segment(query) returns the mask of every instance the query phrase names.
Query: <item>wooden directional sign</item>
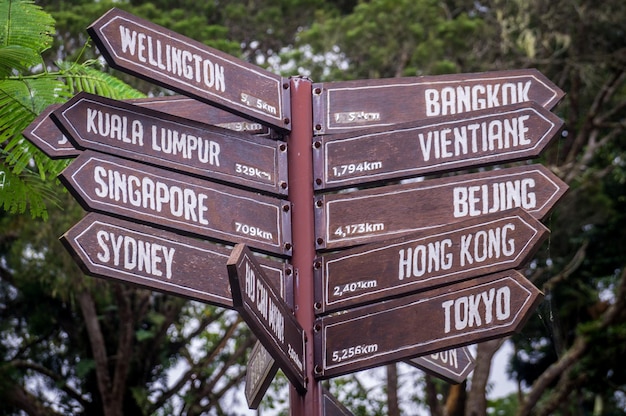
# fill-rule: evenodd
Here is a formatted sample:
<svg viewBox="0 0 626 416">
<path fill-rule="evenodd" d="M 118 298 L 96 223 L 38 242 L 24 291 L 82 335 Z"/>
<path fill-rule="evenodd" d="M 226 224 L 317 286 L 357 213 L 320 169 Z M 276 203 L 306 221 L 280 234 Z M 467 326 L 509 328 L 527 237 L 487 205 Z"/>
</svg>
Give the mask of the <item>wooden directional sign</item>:
<svg viewBox="0 0 626 416">
<path fill-rule="evenodd" d="M 259 123 L 239 116 L 211 105 L 205 103 L 191 98 L 179 95 L 154 97 L 124 100 L 126 102 L 155 110 L 202 123 L 213 125 L 235 131 L 239 131 L 260 136 L 269 137 L 273 135 L 274 131 Z"/>
<path fill-rule="evenodd" d="M 538 156 L 561 128 L 563 123 L 557 116 L 532 101 L 489 109 L 404 123 L 388 127 L 362 130 L 358 132 L 322 136 L 314 144 L 314 171 L 316 189 L 336 188 L 376 181 L 437 173 L 469 167 L 474 167 L 526 159 Z"/>
<path fill-rule="evenodd" d="M 518 208 L 510 211 L 471 218 L 460 223 L 442 227 L 427 233 L 423 232 L 381 243 L 364 245 L 350 250 L 321 256 L 315 261 L 315 304 L 318 308 L 315 312 L 322 314 L 392 297 L 396 297 L 499 271 L 520 267 L 536 250 L 549 232 L 540 222 L 522 209 Z"/>
<path fill-rule="evenodd" d="M 316 201 L 315 224 L 318 249 L 327 249 L 383 240 L 422 230 L 427 230 L 491 213 L 500 212 L 519 206 L 541 220 L 567 190 L 568 186 L 542 165 L 526 165 L 511 168 L 430 180 L 361 191 L 319 196 Z"/>
<path fill-rule="evenodd" d="M 234 306 L 259 340 L 277 362 L 287 377 L 298 391 L 302 393 L 306 392 L 305 369 L 305 333 L 285 303 L 278 295 L 249 249 L 243 244 L 237 244 L 233 250 L 227 264 Z"/>
<path fill-rule="evenodd" d="M 192 177 L 86 150 L 61 173 L 60 179 L 87 210 L 92 210 L 171 229 L 233 243 L 243 240 L 259 250 L 281 255 L 289 255 L 291 251 L 291 229 L 288 203 L 272 197 L 256 194 Z"/>
<path fill-rule="evenodd" d="M 61 106 L 61 104 L 54 104 L 49 106 L 43 111 L 39 115 L 22 133 L 26 138 L 50 158 L 54 159 L 75 157 L 81 153 L 67 138 L 58 128 L 51 119 L 50 114 Z"/>
<path fill-rule="evenodd" d="M 177 295 L 218 306 L 232 308 L 232 300 L 227 272 L 224 266 L 232 250 L 223 246 L 95 213 L 90 213 L 77 224 L 62 236 L 61 240 L 77 261 L 86 274 L 141 286 L 150 289 Z M 258 258 L 265 275 L 284 293 L 285 269 L 284 263 L 263 258 Z"/>
<path fill-rule="evenodd" d="M 80 93 L 51 114 L 54 120 L 79 149 L 89 149 L 176 170 L 182 172 L 278 194 L 287 194 L 287 159 L 286 144 L 276 141 L 195 122 L 150 109 L 86 93 Z"/>
<path fill-rule="evenodd" d="M 321 318 L 315 321 L 315 373 L 317 378 L 328 378 L 416 356 L 423 355 L 508 335 L 513 333 L 522 326 L 543 296 L 539 291 L 518 272 L 512 270 L 470 280 L 418 294 L 350 310 L 344 313 Z"/>
<path fill-rule="evenodd" d="M 249 409 L 257 409 L 274 377 L 278 369 L 277 363 L 258 340 L 250 353 L 246 369 L 245 386 L 245 394 Z"/>
<path fill-rule="evenodd" d="M 548 109 L 556 105 L 564 95 L 563 91 L 535 69 L 523 69 L 506 71 L 384 79 L 359 80 L 316 84 L 313 85 L 314 114 L 314 132 L 321 134 L 339 133 L 366 127 L 383 126 L 440 116 L 451 115 L 529 101 L 533 101 Z"/>
<path fill-rule="evenodd" d="M 283 78 L 277 75 L 150 22 L 118 9 L 112 9 L 90 26 L 87 30 L 109 64 L 113 67 L 180 93 L 217 106 L 282 130 L 290 130 L 290 106 L 288 84 Z"/>
<path fill-rule="evenodd" d="M 251 121 L 207 104 L 184 96 L 164 96 L 125 100 L 125 102 L 167 113 L 176 116 L 232 130 L 245 132 L 259 136 L 271 137 L 273 131 L 259 123 Z M 49 115 L 63 104 L 53 104 L 46 108 L 22 133 L 25 137 L 52 159 L 77 157 L 81 152 L 67 138 L 51 119 Z"/>
<path fill-rule="evenodd" d="M 424 371 L 434 376 L 453 384 L 459 384 L 465 380 L 475 367 L 475 361 L 468 347 L 463 347 L 450 349 L 406 360 L 407 363 Z"/>
<path fill-rule="evenodd" d="M 326 388 L 322 388 L 322 412 L 321 412 L 323 416 L 354 416 L 352 412 L 351 412 L 332 395 Z"/>
</svg>

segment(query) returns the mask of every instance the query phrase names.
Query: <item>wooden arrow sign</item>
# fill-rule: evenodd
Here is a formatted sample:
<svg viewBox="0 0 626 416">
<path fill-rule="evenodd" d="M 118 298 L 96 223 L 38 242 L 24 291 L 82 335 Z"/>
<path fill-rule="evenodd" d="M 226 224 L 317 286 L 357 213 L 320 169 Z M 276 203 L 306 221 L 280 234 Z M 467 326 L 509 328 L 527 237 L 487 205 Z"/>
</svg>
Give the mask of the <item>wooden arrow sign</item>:
<svg viewBox="0 0 626 416">
<path fill-rule="evenodd" d="M 542 165 L 525 165 L 516 167 L 405 184 L 346 193 L 323 195 L 316 200 L 315 225 L 318 249 L 327 249 L 383 240 L 462 221 L 470 218 L 521 207 L 539 220 L 546 215 L 567 190 L 568 186 Z"/>
<path fill-rule="evenodd" d="M 316 290 L 315 297 L 316 313 L 322 314 L 378 301 L 382 299 L 401 296 L 495 272 L 519 267 L 529 259 L 549 232 L 539 221 L 519 207 L 513 210 L 468 219 L 460 223 L 448 225 L 429 232 L 424 232 L 376 244 L 369 244 L 349 250 L 321 256 L 315 262 L 315 274 Z"/>
<path fill-rule="evenodd" d="M 164 292 L 223 307 L 232 308 L 232 300 L 227 272 L 224 266 L 232 250 L 223 246 L 146 226 L 94 213 L 90 213 L 62 236 L 61 240 L 76 260 L 86 274 L 141 286 L 148 289 Z M 259 257 L 260 266 L 273 284 L 285 294 L 285 264 L 280 262 Z"/>
<path fill-rule="evenodd" d="M 60 179 L 86 210 L 92 210 L 154 225 L 232 243 L 246 241 L 259 250 L 285 256 L 291 253 L 291 228 L 288 202 L 278 199 L 245 191 L 107 155 L 85 151 L 61 173 Z"/>
<path fill-rule="evenodd" d="M 272 136 L 273 131 L 259 123 L 248 120 L 202 102 L 183 96 L 164 96 L 125 100 L 125 102 L 159 111 L 205 124 L 209 124 L 228 129 L 266 137 Z M 49 106 L 23 131 L 23 135 L 32 143 L 52 159 L 77 157 L 81 152 L 67 138 L 51 119 L 50 114 L 63 104 L 54 104 Z"/>
<path fill-rule="evenodd" d="M 43 111 L 39 115 L 22 133 L 26 138 L 50 158 L 55 159 L 70 158 L 78 156 L 81 152 L 76 148 L 58 128 L 50 118 L 50 114 L 57 109 L 61 107 L 61 104 L 54 104 L 49 106 Z"/>
<path fill-rule="evenodd" d="M 532 101 L 489 109 L 435 118 L 345 134 L 324 135 L 314 143 L 314 171 L 316 189 L 336 188 L 388 179 L 394 179 L 438 173 L 470 167 L 476 167 L 537 157 L 561 129 L 563 122 L 554 114 Z"/>
<path fill-rule="evenodd" d="M 305 333 L 286 304 L 278 295 L 249 249 L 243 244 L 237 244 L 233 250 L 227 264 L 234 306 L 259 340 L 277 362 L 287 377 L 296 389 L 302 393 L 306 392 L 305 369 Z"/>
<path fill-rule="evenodd" d="M 353 309 L 344 313 L 321 318 L 315 321 L 315 373 L 317 378 L 329 378 L 416 356 L 423 355 L 509 335 L 519 330 L 544 296 L 517 271 L 507 271 L 455 284 L 414 295 Z"/>
<path fill-rule="evenodd" d="M 384 126 L 440 116 L 450 115 L 530 101 L 534 101 L 545 108 L 550 109 L 558 103 L 565 93 L 535 69 L 519 69 L 521 70 L 384 79 L 359 80 L 314 84 L 314 119 L 313 124 L 315 134 L 328 134 L 345 132 L 366 127 Z"/>
<path fill-rule="evenodd" d="M 268 71 L 128 13 L 114 8 L 105 14 L 88 28 L 88 32 L 109 64 L 115 68 L 180 93 L 217 106 L 282 130 L 290 130 L 290 108 L 288 84 L 283 78 Z"/>
<path fill-rule="evenodd" d="M 81 92 L 52 114 L 52 118 L 78 148 L 89 149 L 176 170 L 182 172 L 278 194 L 287 194 L 287 164 L 286 144 L 279 142 L 196 122 L 138 106 Z"/>
<path fill-rule="evenodd" d="M 246 368 L 245 387 L 245 394 L 249 409 L 257 409 L 278 370 L 278 365 L 261 343 L 257 341 L 250 354 Z"/>
<path fill-rule="evenodd" d="M 406 360 L 405 362 L 427 373 L 444 380 L 452 384 L 459 384 L 466 380 L 470 373 L 474 370 L 476 363 L 468 347 L 467 346 L 442 351 Z"/>
<path fill-rule="evenodd" d="M 179 95 L 171 95 L 173 96 L 151 97 L 136 99 L 122 100 L 125 102 L 143 107 L 148 108 L 205 124 L 209 124 L 235 131 L 244 132 L 258 136 L 266 137 L 281 136 L 276 135 L 274 131 L 261 124 L 197 100 L 187 97 Z"/>
<path fill-rule="evenodd" d="M 322 387 L 322 410 L 321 414 L 324 416 L 353 416 L 355 415 L 351 412 L 330 393 L 327 389 Z"/>
</svg>

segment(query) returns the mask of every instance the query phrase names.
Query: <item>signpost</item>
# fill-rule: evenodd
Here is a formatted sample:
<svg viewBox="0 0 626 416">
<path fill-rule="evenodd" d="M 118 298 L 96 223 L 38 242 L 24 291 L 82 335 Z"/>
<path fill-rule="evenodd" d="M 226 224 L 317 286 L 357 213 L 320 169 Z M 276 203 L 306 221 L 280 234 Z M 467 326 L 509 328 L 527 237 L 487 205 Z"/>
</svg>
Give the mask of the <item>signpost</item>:
<svg viewBox="0 0 626 416">
<path fill-rule="evenodd" d="M 199 123 L 146 108 L 81 92 L 52 114 L 53 119 L 75 144 L 77 148 L 94 150 L 207 178 L 244 186 L 276 194 L 287 194 L 287 163 L 286 144 L 276 141 Z"/>
<path fill-rule="evenodd" d="M 316 232 L 318 249 L 328 249 L 384 240 L 409 234 L 416 231 L 433 230 L 438 227 L 476 217 L 520 207 L 539 219 L 546 215 L 567 190 L 567 185 L 542 165 L 525 165 L 517 167 L 456 176 L 353 192 L 319 196 L 316 201 Z"/>
<path fill-rule="evenodd" d="M 249 192 L 103 154 L 85 151 L 61 173 L 60 179 L 85 208 L 112 215 L 227 242 L 245 241 L 260 250 L 280 255 L 288 255 L 291 250 L 291 229 L 288 204 L 278 199 Z"/>
<path fill-rule="evenodd" d="M 459 223 L 381 243 L 364 245 L 350 250 L 320 256 L 315 263 L 315 276 L 316 286 L 315 297 L 316 313 L 322 314 L 353 307 L 357 305 L 376 302 L 382 299 L 401 296 L 491 273 L 519 267 L 527 261 L 547 235 L 548 231 L 540 222 L 518 207 L 510 211 L 472 218 Z"/>
<path fill-rule="evenodd" d="M 406 360 L 405 362 L 428 373 L 444 380 L 452 384 L 459 384 L 466 380 L 469 375 L 474 369 L 475 365 L 475 361 L 468 347 L 463 347 L 446 350 Z"/>
<path fill-rule="evenodd" d="M 524 323 L 543 295 L 519 273 L 511 270 L 470 280 L 410 296 L 353 309 L 340 314 L 319 318 L 315 324 L 315 373 L 317 378 L 323 379 L 361 370 L 412 357 L 506 336 L 514 332 Z"/>
<path fill-rule="evenodd" d="M 278 369 L 277 363 L 259 341 L 257 341 L 250 354 L 246 368 L 245 387 L 245 394 L 249 409 L 257 409 L 273 379 Z"/>
<path fill-rule="evenodd" d="M 290 130 L 290 122 L 289 83 L 279 76 L 160 26 L 118 9 L 112 9 L 86 29 L 107 61 L 112 67 L 194 98 L 217 106 L 282 130 Z"/>
<path fill-rule="evenodd" d="M 438 173 L 458 169 L 526 159 L 538 156 L 560 130 L 563 123 L 557 116 L 532 101 L 450 116 L 443 116 L 380 128 L 363 130 L 356 132 L 323 136 L 314 143 L 314 164 L 316 189 L 336 188 L 384 180 Z"/>
<path fill-rule="evenodd" d="M 86 274 L 141 286 L 153 290 L 169 293 L 222 307 L 233 308 L 227 271 L 224 266 L 231 252 L 230 248 L 155 228 L 94 213 L 90 213 L 62 236 L 61 240 L 72 254 Z M 286 276 L 284 263 L 262 258 L 258 259 L 264 273 L 285 297 Z"/>
<path fill-rule="evenodd" d="M 359 80 L 313 84 L 314 125 L 315 134 L 327 134 L 344 132 L 368 127 L 385 126 L 433 117 L 450 115 L 530 101 L 536 102 L 543 107 L 550 109 L 556 105 L 564 95 L 562 91 L 535 68 L 505 71 L 384 79 Z"/>
<path fill-rule="evenodd" d="M 228 261 L 227 266 L 234 306 L 248 325 L 257 336 L 259 340 L 277 362 L 294 387 L 302 393 L 306 392 L 305 359 L 305 333 L 294 317 L 284 301 L 278 295 L 249 249 L 243 244 L 237 244 L 232 252 Z"/>
<path fill-rule="evenodd" d="M 111 66 L 187 96 L 118 101 L 81 93 L 60 109 L 51 106 L 24 131 L 25 136 L 52 158 L 77 157 L 59 177 L 86 210 L 93 211 L 61 238 L 86 273 L 238 310 L 260 342 L 251 354 L 246 381 L 246 398 L 251 408 L 257 407 L 279 366 L 292 384 L 291 413 L 296 416 L 351 415 L 318 381 L 403 359 L 452 382 L 461 382 L 473 368 L 473 360 L 465 345 L 511 334 L 519 329 L 543 295 L 519 273 L 511 269 L 522 265 L 548 232 L 540 223 L 568 187 L 542 165 L 529 165 L 334 194 L 313 193 L 537 157 L 563 124 L 550 110 L 564 93 L 535 69 L 315 84 L 303 77 L 284 78 L 120 10 L 113 8 L 87 29 Z M 290 258 L 291 266 L 253 255 L 248 246 L 267 254 Z M 65 134 L 50 122 L 52 112 Z M 366 243 L 370 244 L 348 250 L 339 249 Z M 233 246 L 232 250 L 204 239 Z"/>
</svg>

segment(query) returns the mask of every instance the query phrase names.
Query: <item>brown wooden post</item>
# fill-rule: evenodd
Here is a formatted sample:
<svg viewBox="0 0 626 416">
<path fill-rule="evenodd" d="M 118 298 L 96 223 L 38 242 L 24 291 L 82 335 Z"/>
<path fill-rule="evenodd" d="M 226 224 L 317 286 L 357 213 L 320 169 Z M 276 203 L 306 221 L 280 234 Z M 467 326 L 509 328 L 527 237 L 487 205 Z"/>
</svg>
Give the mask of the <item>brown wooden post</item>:
<svg viewBox="0 0 626 416">
<path fill-rule="evenodd" d="M 306 372 L 308 380 L 306 395 L 300 395 L 292 386 L 290 390 L 291 416 L 312 416 L 321 415 L 322 389 L 314 377 L 313 334 L 314 311 L 313 304 L 314 283 L 313 278 L 313 263 L 315 256 L 313 194 L 312 137 L 312 82 L 306 78 L 296 77 L 290 79 L 292 113 L 291 130 L 288 140 L 288 157 L 289 199 L 292 205 L 292 240 L 293 244 L 292 263 L 295 272 L 294 285 L 295 315 L 298 321 L 305 331 L 308 340 L 305 353 Z"/>
</svg>

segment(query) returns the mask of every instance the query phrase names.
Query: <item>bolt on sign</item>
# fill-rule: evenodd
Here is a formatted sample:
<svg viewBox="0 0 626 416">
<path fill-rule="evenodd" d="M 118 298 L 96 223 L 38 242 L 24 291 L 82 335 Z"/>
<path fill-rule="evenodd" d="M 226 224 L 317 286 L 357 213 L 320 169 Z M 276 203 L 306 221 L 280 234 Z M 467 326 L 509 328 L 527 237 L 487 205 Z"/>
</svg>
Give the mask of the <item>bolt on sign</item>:
<svg viewBox="0 0 626 416">
<path fill-rule="evenodd" d="M 90 26 L 87 30 L 106 60 L 112 67 L 180 93 L 282 130 L 290 130 L 290 107 L 288 84 L 282 77 L 165 28 L 118 9 L 113 8 Z"/>
<path fill-rule="evenodd" d="M 315 134 L 330 134 L 350 131 L 368 127 L 387 126 L 400 123 L 440 116 L 449 116 L 472 111 L 495 108 L 504 105 L 533 101 L 547 109 L 554 107 L 565 94 L 561 90 L 536 69 L 520 69 L 520 70 L 384 79 L 359 80 L 313 84 L 314 119 L 313 124 Z"/>
<path fill-rule="evenodd" d="M 316 313 L 322 314 L 349 308 L 357 305 L 377 302 L 383 299 L 401 296 L 491 273 L 519 267 L 528 260 L 548 234 L 547 228 L 520 207 L 512 210 L 468 219 L 462 222 L 380 243 L 363 245 L 353 249 L 320 256 L 315 260 L 315 299 Z"/>
<path fill-rule="evenodd" d="M 77 148 L 94 150 L 211 179 L 218 180 L 276 194 L 287 194 L 287 173 L 286 144 L 279 142 L 196 122 L 138 106 L 86 93 L 79 93 L 60 108 L 52 113 L 52 118 L 75 144 Z"/>
<path fill-rule="evenodd" d="M 475 167 L 527 159 L 537 157 L 561 129 L 563 122 L 554 114 L 532 101 L 490 109 L 410 122 L 381 128 L 361 130 L 357 132 L 321 136 L 314 144 L 314 172 L 316 189 L 338 188 L 370 182 L 439 173 L 469 167 Z"/>
<path fill-rule="evenodd" d="M 463 347 L 450 349 L 406 360 L 405 362 L 430 374 L 452 384 L 459 384 L 463 382 L 475 368 L 475 360 L 468 347 Z"/>
<path fill-rule="evenodd" d="M 227 271 L 223 266 L 228 259 L 232 250 L 224 246 L 135 223 L 95 213 L 90 213 L 62 236 L 61 240 L 86 274 L 141 286 L 148 289 L 169 293 L 222 307 L 233 308 Z M 265 274 L 284 296 L 286 283 L 286 264 L 261 257 L 258 260 Z"/>
<path fill-rule="evenodd" d="M 566 191 L 568 186 L 546 168 L 536 164 L 456 176 L 345 193 L 322 195 L 316 199 L 315 226 L 318 249 L 329 249 L 385 240 L 419 231 L 432 230 L 441 226 L 492 213 L 501 213 L 509 209 L 520 207 L 539 219 L 543 219 Z"/>
<path fill-rule="evenodd" d="M 306 392 L 305 357 L 305 333 L 292 314 L 291 310 L 278 295 L 251 252 L 245 244 L 237 244 L 233 250 L 227 263 L 229 278 L 234 306 L 259 340 L 277 362 L 294 387 L 302 393 Z"/>
<path fill-rule="evenodd" d="M 349 310 L 343 313 L 320 318 L 315 321 L 315 376 L 321 379 L 333 377 L 413 357 L 432 353 L 509 335 L 517 331 L 522 326 L 543 297 L 540 291 L 517 271 L 511 270 L 481 277 L 413 295 Z"/>
<path fill-rule="evenodd" d="M 291 250 L 291 226 L 288 203 L 279 199 L 257 194 L 154 167 L 86 150 L 61 173 L 60 179 L 85 209 L 92 210 L 178 231 L 185 232 L 226 242 L 246 241 L 259 250 L 280 255 L 288 255 Z"/>
</svg>

